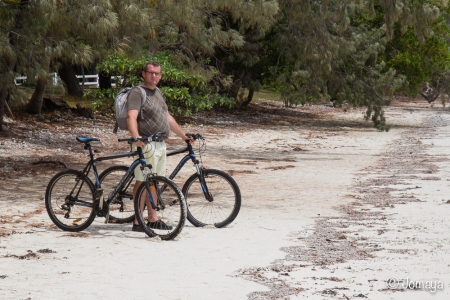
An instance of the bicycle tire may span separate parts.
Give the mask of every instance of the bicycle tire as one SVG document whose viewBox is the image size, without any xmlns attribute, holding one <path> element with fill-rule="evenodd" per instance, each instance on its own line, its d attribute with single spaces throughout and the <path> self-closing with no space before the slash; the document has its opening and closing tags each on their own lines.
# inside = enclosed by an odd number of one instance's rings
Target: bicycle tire
<svg viewBox="0 0 450 300">
<path fill-rule="evenodd" d="M 132 183 L 134 179 L 134 173 L 125 185 L 124 188 L 117 193 L 110 204 L 109 209 L 109 223 L 119 223 L 117 224 L 129 223 L 133 221 L 135 217 L 134 211 L 134 207 Z M 113 166 L 104 170 L 99 176 L 99 180 L 101 184 L 105 201 L 119 183 L 129 168 L 126 166 Z"/>
<path fill-rule="evenodd" d="M 50 181 L 47 187 L 45 197 L 45 203 L 47 212 L 50 218 L 57 227 L 65 231 L 77 232 L 86 229 L 95 219 L 97 210 L 95 200 L 94 186 L 91 180 L 80 171 L 69 169 L 55 175 Z M 76 191 L 76 195 L 69 198 L 73 191 Z"/>
<path fill-rule="evenodd" d="M 136 194 L 136 198 L 134 201 L 136 218 L 146 234 L 150 237 L 158 236 L 163 240 L 169 240 L 173 239 L 180 234 L 185 224 L 187 211 L 185 201 L 182 192 L 173 181 L 165 177 L 159 176 L 154 176 L 146 179 L 150 186 L 156 186 L 156 190 L 161 192 L 157 202 L 160 210 L 156 212 L 158 219 L 173 228 L 167 229 L 150 228 L 148 224 L 148 211 L 149 203 L 141 210 L 139 198 L 147 197 L 147 191 L 145 181 L 139 187 Z"/>
<path fill-rule="evenodd" d="M 189 177 L 183 186 L 182 191 L 188 205 L 187 217 L 188 221 L 193 225 L 197 227 L 201 227 L 209 225 L 213 225 L 217 228 L 225 227 L 235 220 L 240 210 L 241 204 L 241 195 L 239 187 L 233 178 L 225 172 L 214 169 L 204 169 L 202 172 L 209 192 L 214 201 L 208 201 L 205 196 L 199 180 L 199 175 L 196 173 Z"/>
</svg>

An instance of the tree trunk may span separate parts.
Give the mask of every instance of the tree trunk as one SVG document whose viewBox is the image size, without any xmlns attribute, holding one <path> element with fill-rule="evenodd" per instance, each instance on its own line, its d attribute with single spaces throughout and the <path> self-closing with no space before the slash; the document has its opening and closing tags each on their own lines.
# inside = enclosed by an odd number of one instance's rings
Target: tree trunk
<svg viewBox="0 0 450 300">
<path fill-rule="evenodd" d="M 105 89 L 112 88 L 111 76 L 107 76 L 103 74 L 100 73 L 99 76 L 99 88 L 101 89 Z"/>
<path fill-rule="evenodd" d="M 11 91 L 12 87 L 5 87 L 2 89 L 0 89 L 0 132 L 3 131 L 2 126 L 3 122 L 3 118 L 5 111 L 5 105 L 6 101 L 10 101 Z M 15 67 L 16 63 L 16 59 L 12 60 L 10 60 L 5 67 L 6 67 L 6 71 L 5 73 L 13 71 Z"/>
<path fill-rule="evenodd" d="M 8 93 L 8 89 L 3 89 L 1 90 L 0 91 L 0 132 L 4 131 L 3 130 L 2 126 L 3 124 L 4 109 L 6 100 Z"/>
<path fill-rule="evenodd" d="M 10 100 L 10 96 L 11 88 L 6 87 L 2 89 L 0 89 L 0 132 L 4 131 L 3 130 L 2 126 L 5 109 L 5 104 L 7 100 Z M 6 69 L 9 72 L 13 70 L 16 64 L 16 60 L 12 61 L 11 61 L 7 64 Z"/>
<path fill-rule="evenodd" d="M 249 86 L 249 93 L 246 100 L 242 103 L 242 106 L 245 107 L 251 102 L 254 95 L 254 90 L 255 92 L 254 88 L 250 88 Z"/>
<path fill-rule="evenodd" d="M 3 120 L 5 104 L 6 101 L 10 95 L 11 87 L 6 87 L 0 90 L 0 132 L 3 131 L 2 124 L 3 126 Z M 23 13 L 22 12 L 27 9 L 28 0 L 21 0 L 17 8 L 18 8 L 17 13 L 15 17 L 15 21 L 14 28 L 17 29 L 21 29 L 23 20 L 22 17 Z M 15 57 L 13 60 L 9 59 L 6 64 L 5 69 L 1 69 L 0 72 L 4 72 L 4 74 L 13 71 L 16 65 L 17 60 Z M 15 35 L 10 32 L 8 36 L 10 44 L 14 46 L 16 44 Z M 11 86 L 13 84 L 11 81 Z"/>
<path fill-rule="evenodd" d="M 237 99 L 238 94 L 240 89 L 242 86 L 242 81 L 240 79 L 236 79 L 238 80 L 235 80 L 229 92 L 228 91 L 228 96 L 232 98 Z"/>
<path fill-rule="evenodd" d="M 61 61 L 61 66 L 58 71 L 58 73 L 61 79 L 65 84 L 69 95 L 80 97 L 83 97 L 83 91 L 81 87 L 71 64 L 70 64 L 65 61 Z"/>
<path fill-rule="evenodd" d="M 228 96 L 237 100 L 238 95 L 243 83 L 242 84 L 242 79 L 244 75 L 244 71 L 243 70 L 239 70 L 235 72 L 234 73 L 234 77 L 233 84 L 230 89 L 228 93 Z"/>
<path fill-rule="evenodd" d="M 43 99 L 44 94 L 47 82 L 47 80 L 46 75 L 39 75 L 37 79 L 35 89 L 33 94 L 30 100 L 27 105 L 26 109 L 26 113 L 27 112 L 31 114 L 40 114 L 42 109 Z"/>
</svg>

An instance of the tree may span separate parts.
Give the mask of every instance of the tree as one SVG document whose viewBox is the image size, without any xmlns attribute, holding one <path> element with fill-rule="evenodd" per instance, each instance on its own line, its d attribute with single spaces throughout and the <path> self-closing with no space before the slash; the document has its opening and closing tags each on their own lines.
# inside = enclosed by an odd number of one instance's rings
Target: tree
<svg viewBox="0 0 450 300">
<path fill-rule="evenodd" d="M 5 81 L 4 89 L 6 89 L 11 93 L 14 89 L 13 83 L 14 73 L 25 73 L 31 80 L 38 75 L 36 90 L 31 99 L 33 101 L 37 101 L 35 105 L 28 105 L 27 110 L 33 113 L 40 113 L 40 107 L 37 109 L 39 102 L 42 103 L 41 91 L 45 90 L 46 80 L 46 76 L 43 75 L 43 70 L 48 72 L 49 62 L 49 58 L 53 51 L 50 46 L 49 40 L 42 35 L 43 30 L 48 26 L 51 19 L 51 14 L 46 18 L 41 19 L 35 17 L 47 13 L 51 13 L 51 7 L 50 3 L 45 1 L 37 2 L 25 0 L 17 1 L 12 0 L 7 2 L 1 6 L 2 22 L 2 30 L 9 39 L 4 40 L 10 55 L 1 54 L 1 60 L 8 60 L 8 57 L 13 58 L 8 67 L 2 66 L 2 76 Z"/>
<path fill-rule="evenodd" d="M 119 51 L 128 46 L 123 41 L 126 37 L 116 35 L 119 29 L 118 22 L 118 14 L 113 11 L 114 3 L 118 9 L 119 2 L 113 3 L 109 1 L 52 1 L 48 0 L 36 1 L 11 1 L 0 3 L 0 11 L 2 18 L 0 27 L 4 33 L 2 38 L 6 44 L 11 56 L 16 58 L 14 65 L 10 70 L 3 65 L 2 75 L 6 76 L 7 72 L 25 73 L 31 82 L 36 77 L 36 89 L 27 106 L 27 111 L 31 113 L 41 113 L 43 92 L 47 84 L 45 73 L 60 69 L 63 74 L 62 78 L 69 78 L 75 75 L 64 71 L 71 65 L 87 66 L 103 55 L 107 55 L 111 51 Z M 128 10 L 127 15 L 142 20 L 146 20 L 147 11 L 142 7 L 143 3 L 127 2 L 121 2 Z M 7 56 L 8 52 L 4 51 L 1 55 L 4 61 L 10 60 Z M 9 89 L 13 88 L 12 80 L 8 79 Z M 136 26 L 141 24 L 135 21 Z"/>
<path fill-rule="evenodd" d="M 15 42 L 18 34 L 12 30 L 0 35 L 0 113 L 0 131 L 3 131 L 2 125 L 3 121 L 5 102 L 13 87 L 14 77 L 14 69 L 17 58 L 12 46 Z M 8 2 L 0 3 L 0 28 L 4 30 L 6 28 L 20 28 L 22 25 L 21 13 L 25 8 L 26 1 L 22 1 L 18 4 L 14 2 Z M 16 12 L 13 14 L 13 6 Z"/>
<path fill-rule="evenodd" d="M 61 79 L 65 84 L 67 91 L 68 94 L 71 95 L 81 97 L 84 95 L 83 91 L 76 76 L 73 65 L 68 60 L 64 59 L 60 59 L 58 62 L 60 65 L 58 69 L 58 74 Z"/>
<path fill-rule="evenodd" d="M 281 21 L 277 24 L 279 33 L 274 40 L 280 50 L 281 63 L 271 69 L 275 84 L 279 87 L 286 104 L 297 104 L 316 101 L 331 100 L 338 106 L 345 101 L 357 107 L 362 106 L 367 107 L 366 117 L 372 120 L 377 128 L 386 129 L 383 107 L 390 104 L 391 98 L 403 85 L 404 76 L 397 74 L 394 68 L 387 65 L 380 57 L 385 51 L 386 43 L 392 38 L 395 23 L 402 29 L 411 27 L 419 40 L 424 40 L 429 36 L 430 24 L 436 17 L 439 11 L 434 7 L 432 1 L 399 0 L 343 1 L 324 0 L 320 1 L 280 0 L 279 4 L 283 15 Z M 361 18 L 367 21 L 376 17 L 375 8 L 379 8 L 384 18 L 381 22 L 360 22 Z"/>
<path fill-rule="evenodd" d="M 406 57 L 407 48 L 398 47 L 415 41 L 430 51 L 443 44 L 449 33 L 439 33 L 439 8 L 446 9 L 449 4 L 444 0 L 253 0 L 209 0 L 185 1 L 181 6 L 177 0 L 150 1 L 120 0 L 41 1 L 10 0 L 0 2 L 0 41 L 6 46 L 0 48 L 1 78 L 8 81 L 0 91 L 0 103 L 12 86 L 14 72 L 26 74 L 30 79 L 38 77 L 35 94 L 27 108 L 35 113 L 40 112 L 41 91 L 45 89 L 45 72 L 57 70 L 73 79 L 68 68 L 75 65 L 83 68 L 113 53 L 128 53 L 131 57 L 145 50 L 151 55 L 162 50 L 169 50 L 179 55 L 175 59 L 194 73 L 202 73 L 215 91 L 239 99 L 240 87 L 248 87 L 250 92 L 247 98 L 239 100 L 244 105 L 251 101 L 253 93 L 262 82 L 270 83 L 280 89 L 286 105 L 295 105 L 312 101 L 331 100 L 338 106 L 345 101 L 355 106 L 367 106 L 367 117 L 381 130 L 385 124 L 383 109 L 406 80 L 413 84 L 412 73 L 398 63 L 401 54 Z M 430 73 L 423 63 L 423 74 Z M 395 44 L 405 38 L 409 43 Z M 417 83 L 422 80 L 428 76 L 417 77 Z M 436 62 L 445 56 L 436 56 Z"/>
<path fill-rule="evenodd" d="M 157 16 L 156 21 L 152 24 L 155 37 L 153 45 L 158 49 L 169 49 L 180 54 L 191 68 L 198 70 L 202 69 L 206 71 L 211 68 L 217 69 L 220 73 L 214 79 L 216 92 L 221 92 L 236 99 L 240 88 L 244 84 L 249 87 L 256 86 L 261 69 L 256 65 L 263 60 L 266 54 L 264 40 L 266 35 L 277 21 L 276 17 L 279 11 L 277 1 L 272 0 L 244 1 L 232 0 L 210 1 L 206 0 L 185 2 L 185 5 L 178 5 L 178 1 L 172 0 L 155 2 L 154 9 Z"/>
<path fill-rule="evenodd" d="M 399 91 L 405 95 L 415 96 L 421 91 L 423 86 L 427 83 L 437 87 L 439 79 L 448 67 L 450 55 L 449 48 L 449 28 L 445 21 L 443 14 L 440 17 L 428 24 L 433 34 L 428 33 L 428 37 L 418 35 L 417 30 L 409 25 L 404 28 L 399 21 L 393 25 L 392 37 L 386 44 L 385 51 L 379 55 L 378 60 L 386 62 L 386 70 L 391 68 L 396 70 L 397 74 L 404 76 L 406 81 Z M 380 27 L 384 24 L 385 14 L 381 5 L 376 5 L 374 8 L 376 14 L 374 18 L 369 18 L 362 16 L 355 19 L 355 23 L 363 23 L 367 26 L 372 27 Z M 434 10 L 431 10 L 431 14 L 428 15 L 428 19 L 434 18 Z M 448 8 L 441 5 L 441 12 L 445 13 Z M 432 97 L 433 101 L 437 95 L 432 91 Z M 435 90 L 430 87 L 430 90 Z"/>
</svg>

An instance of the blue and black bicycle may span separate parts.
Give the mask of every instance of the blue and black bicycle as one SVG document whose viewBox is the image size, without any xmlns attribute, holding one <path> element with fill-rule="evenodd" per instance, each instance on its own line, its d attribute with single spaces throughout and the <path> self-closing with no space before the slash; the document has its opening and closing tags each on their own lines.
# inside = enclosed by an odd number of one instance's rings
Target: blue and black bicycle
<svg viewBox="0 0 450 300">
<path fill-rule="evenodd" d="M 84 148 L 89 150 L 89 161 L 82 171 L 70 169 L 56 174 L 50 181 L 46 189 L 45 202 L 47 211 L 54 224 L 61 229 L 67 231 L 80 231 L 86 229 L 94 220 L 98 216 L 105 217 L 105 223 L 131 221 L 135 216 L 145 233 L 151 237 L 158 236 L 162 239 L 167 240 L 175 238 L 182 230 L 184 226 L 187 212 L 186 203 L 181 191 L 173 181 L 165 177 L 159 176 L 153 173 L 151 165 L 146 163 L 142 149 L 138 146 L 137 151 L 133 151 L 110 156 L 95 158 L 91 143 L 101 141 L 97 138 L 77 137 L 77 141 L 84 144 Z M 105 172 L 98 177 L 96 162 L 138 155 L 138 158 L 128 167 L 122 167 L 123 172 L 120 177 L 115 177 L 116 181 L 109 180 L 107 186 L 104 178 L 112 179 L 111 172 Z M 145 181 L 140 186 L 136 194 L 136 199 L 133 199 L 130 186 L 134 178 L 134 170 L 139 166 L 144 174 Z M 157 133 L 148 137 L 119 139 L 119 141 L 131 143 L 138 141 L 147 142 L 160 139 L 166 133 Z M 150 222 L 149 217 L 151 213 L 156 213 L 158 221 Z M 89 174 L 92 169 L 95 180 L 94 184 L 90 178 Z M 129 210 L 133 211 L 133 216 L 124 218 L 124 214 L 128 214 Z M 104 190 L 109 194 L 105 198 Z M 151 171 L 146 173 L 147 168 Z"/>
<path fill-rule="evenodd" d="M 190 159 L 195 166 L 196 172 L 187 179 L 182 188 L 182 192 L 186 200 L 187 206 L 187 218 L 191 224 L 197 227 L 212 226 L 219 228 L 225 227 L 235 220 L 240 210 L 241 204 L 241 195 L 240 190 L 235 180 L 228 174 L 223 171 L 215 169 L 204 169 L 195 154 L 193 146 L 187 141 L 187 147 L 183 149 L 174 151 L 167 154 L 168 157 L 184 153 L 186 153 L 172 172 L 168 179 L 174 179 L 179 172 Z M 111 222 L 123 223 L 132 222 L 134 219 L 134 213 L 132 197 L 131 184 L 133 177 L 116 195 L 115 199 L 110 207 L 110 218 Z M 105 191 L 111 191 L 117 184 L 128 170 L 127 166 L 112 166 L 101 173 L 99 179 Z M 199 134 L 187 134 L 187 136 L 192 137 L 198 142 L 199 148 L 199 156 L 204 151 L 205 145 L 205 139 Z"/>
</svg>

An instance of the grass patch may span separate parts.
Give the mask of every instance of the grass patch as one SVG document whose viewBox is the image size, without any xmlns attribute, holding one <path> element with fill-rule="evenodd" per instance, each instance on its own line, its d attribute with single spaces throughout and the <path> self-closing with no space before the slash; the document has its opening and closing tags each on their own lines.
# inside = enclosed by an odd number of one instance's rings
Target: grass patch
<svg viewBox="0 0 450 300">
<path fill-rule="evenodd" d="M 252 101 L 253 102 L 263 102 L 268 100 L 282 102 L 280 93 L 278 92 L 274 92 L 273 90 L 269 89 L 262 89 L 259 91 L 255 91 Z M 243 91 L 244 99 L 247 97 L 248 93 L 248 89 L 241 89 L 241 93 Z"/>
<path fill-rule="evenodd" d="M 76 108 L 76 104 L 79 103 L 80 103 L 81 106 L 87 108 L 92 108 L 92 99 L 87 98 L 83 98 L 69 95 L 60 96 L 60 98 L 64 100 L 70 107 Z"/>
</svg>

